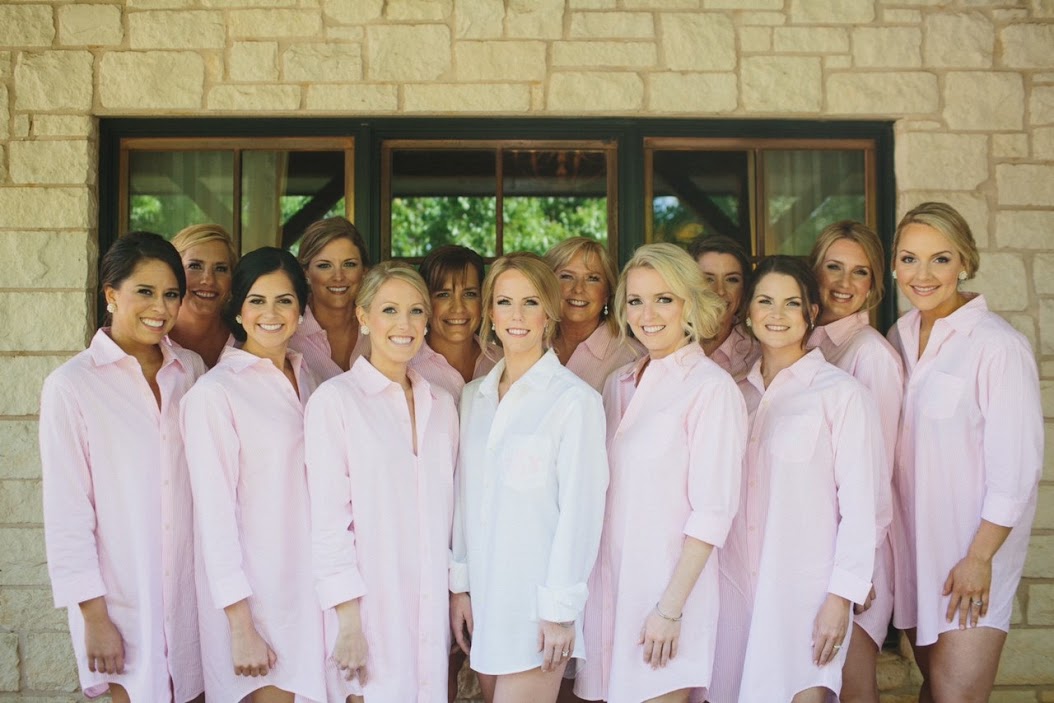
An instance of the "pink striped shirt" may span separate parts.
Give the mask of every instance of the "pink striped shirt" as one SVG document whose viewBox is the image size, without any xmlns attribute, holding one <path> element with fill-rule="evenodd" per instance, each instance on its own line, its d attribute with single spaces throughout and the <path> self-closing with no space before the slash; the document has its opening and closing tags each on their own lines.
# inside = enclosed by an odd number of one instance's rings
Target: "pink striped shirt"
<svg viewBox="0 0 1054 703">
<path fill-rule="evenodd" d="M 452 367 L 443 355 L 433 350 L 426 342 L 411 361 L 409 365 L 434 387 L 441 388 L 450 394 L 457 404 L 466 383 L 460 372 Z M 486 351 L 482 350 L 480 339 L 476 336 L 476 345 L 481 350 L 475 364 L 473 379 L 484 377 L 503 356 L 502 348 L 492 344 Z"/>
<path fill-rule="evenodd" d="M 744 379 L 761 354 L 760 346 L 755 338 L 740 325 L 735 325 L 728 336 L 711 355 L 711 359 L 732 376 L 737 382 Z"/>
<path fill-rule="evenodd" d="M 585 340 L 577 346 L 567 363 L 566 367 L 591 386 L 598 392 L 602 392 L 606 380 L 613 371 L 641 357 L 645 350 L 635 339 L 627 339 L 624 343 L 620 341 L 618 335 L 612 333 L 608 325 L 603 321 L 598 328 Z"/>
<path fill-rule="evenodd" d="M 125 687 L 132 701 L 171 702 L 170 678 L 176 703 L 192 700 L 203 691 L 193 564 L 194 558 L 191 492 L 179 430 L 178 409 L 182 396 L 206 369 L 200 357 L 166 338 L 159 344 L 164 359 L 156 378 L 161 394 L 160 408 L 137 360 L 124 352 L 103 328 L 96 332 L 89 347 L 53 372 L 45 382 L 41 399 L 40 430 L 46 547 L 55 605 L 67 608 L 71 635 L 82 689 L 88 697 L 102 694 L 111 682 Z M 124 640 L 125 672 L 119 675 L 92 673 L 87 666 L 83 620 L 78 603 L 104 596 L 109 616 Z"/>
<path fill-rule="evenodd" d="M 344 372 L 340 365 L 333 361 L 331 348 L 326 331 L 320 326 L 309 305 L 305 311 L 303 321 L 289 341 L 289 348 L 300 353 L 311 374 L 319 384 Z M 369 337 L 360 333 L 349 358 L 349 370 L 359 356 L 368 356 L 370 347 Z"/>
</svg>

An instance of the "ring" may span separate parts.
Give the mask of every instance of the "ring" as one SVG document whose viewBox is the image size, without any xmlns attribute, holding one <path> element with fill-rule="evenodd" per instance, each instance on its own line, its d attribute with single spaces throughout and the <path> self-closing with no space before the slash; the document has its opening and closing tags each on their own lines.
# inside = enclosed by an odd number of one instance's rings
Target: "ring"
<svg viewBox="0 0 1054 703">
<path fill-rule="evenodd" d="M 833 644 L 833 649 L 837 651 L 838 650 L 840 649 L 842 645 L 840 644 L 835 644 L 834 646 Z"/>
<path fill-rule="evenodd" d="M 982 600 L 975 600 L 974 602 L 973 600 L 973 605 L 977 606 L 979 607 L 984 605 L 984 601 Z"/>
<path fill-rule="evenodd" d="M 562 656 L 567 657 L 569 654 L 570 653 L 566 650 L 565 649 L 562 653 Z"/>
</svg>

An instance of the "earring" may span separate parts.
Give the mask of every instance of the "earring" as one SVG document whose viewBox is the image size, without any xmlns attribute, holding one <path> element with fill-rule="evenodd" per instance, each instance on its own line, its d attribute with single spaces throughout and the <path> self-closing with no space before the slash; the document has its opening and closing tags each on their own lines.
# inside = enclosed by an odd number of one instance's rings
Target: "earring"
<svg viewBox="0 0 1054 703">
<path fill-rule="evenodd" d="M 304 320 L 304 316 L 302 315 L 300 315 L 298 319 L 298 324 L 303 324 Z"/>
<path fill-rule="evenodd" d="M 106 310 L 109 314 L 113 314 L 117 311 L 117 307 L 115 303 L 109 302 L 106 306 Z"/>
<path fill-rule="evenodd" d="M 603 316 L 606 317 L 609 315 L 609 309 L 607 304 L 605 304 L 603 310 Z"/>
<path fill-rule="evenodd" d="M 963 270 L 958 273 L 958 280 L 961 281 L 965 281 L 967 278 L 968 273 L 964 270 Z"/>
<path fill-rule="evenodd" d="M 241 325 L 243 321 L 243 319 L 241 315 L 240 314 L 235 316 L 235 320 L 237 324 Z"/>
<path fill-rule="evenodd" d="M 368 336 L 370 333 L 369 327 L 365 325 L 361 325 L 360 328 L 360 333 L 364 335 L 364 336 Z"/>
<path fill-rule="evenodd" d="M 893 270 L 891 273 L 891 277 L 893 280 L 897 280 L 898 276 L 896 270 Z"/>
<path fill-rule="evenodd" d="M 746 327 L 751 328 L 752 326 L 752 322 L 750 318 L 746 318 L 746 319 L 744 323 Z"/>
<path fill-rule="evenodd" d="M 494 323 L 491 324 L 491 329 L 492 331 L 496 331 L 496 327 Z"/>
<path fill-rule="evenodd" d="M 429 332 L 429 328 L 427 324 L 424 329 L 424 333 L 426 336 Z"/>
</svg>

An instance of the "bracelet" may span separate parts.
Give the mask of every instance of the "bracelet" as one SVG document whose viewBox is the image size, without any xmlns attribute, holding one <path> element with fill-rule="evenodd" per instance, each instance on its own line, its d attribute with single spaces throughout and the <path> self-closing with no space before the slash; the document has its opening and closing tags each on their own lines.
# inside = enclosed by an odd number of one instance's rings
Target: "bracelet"
<svg viewBox="0 0 1054 703">
<path fill-rule="evenodd" d="M 680 622 L 683 617 L 683 612 L 676 617 L 671 617 L 664 614 L 661 610 L 659 606 L 659 602 L 657 602 L 655 606 L 655 610 L 658 615 L 662 618 L 669 621 L 674 622 Z"/>
</svg>

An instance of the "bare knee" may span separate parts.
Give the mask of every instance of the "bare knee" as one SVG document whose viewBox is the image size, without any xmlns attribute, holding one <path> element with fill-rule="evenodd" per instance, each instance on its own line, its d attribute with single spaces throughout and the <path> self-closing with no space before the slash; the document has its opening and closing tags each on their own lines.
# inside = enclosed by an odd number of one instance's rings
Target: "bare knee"
<svg viewBox="0 0 1054 703">
<path fill-rule="evenodd" d="M 118 684 L 111 683 L 109 686 L 109 690 L 112 702 L 113 703 L 130 703 L 130 699 L 129 695 L 124 687 Z"/>
<path fill-rule="evenodd" d="M 792 703 L 825 703 L 830 689 L 823 687 L 813 687 L 797 693 L 792 699 Z"/>
</svg>

